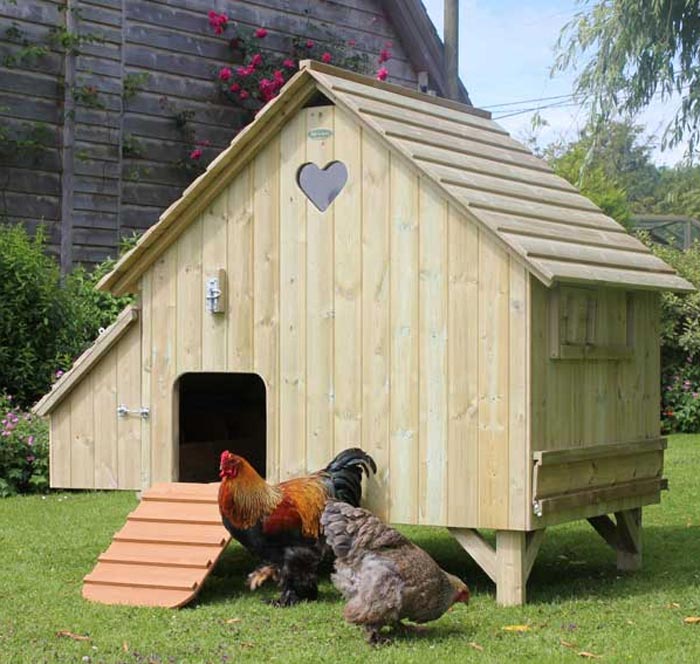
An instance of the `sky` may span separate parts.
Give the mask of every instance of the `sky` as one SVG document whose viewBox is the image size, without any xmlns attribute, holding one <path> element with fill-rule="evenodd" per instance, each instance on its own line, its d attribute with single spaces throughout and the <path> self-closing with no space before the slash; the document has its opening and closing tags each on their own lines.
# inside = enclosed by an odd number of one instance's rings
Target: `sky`
<svg viewBox="0 0 700 664">
<path fill-rule="evenodd" d="M 550 69 L 554 59 L 554 46 L 562 28 L 581 8 L 575 0 L 459 0 L 460 12 L 459 47 L 460 75 L 475 106 L 491 111 L 494 118 L 516 138 L 522 139 L 531 134 L 532 111 L 499 118 L 523 110 L 541 106 L 540 115 L 549 124 L 536 132 L 538 143 L 543 146 L 558 139 L 574 140 L 585 121 L 585 112 L 576 105 L 543 108 L 561 100 L 526 102 L 535 99 L 572 94 L 575 72 L 558 73 L 551 78 Z M 660 138 L 674 111 L 674 104 L 655 102 L 638 120 L 645 128 L 648 135 Z M 443 0 L 422 0 L 441 36 L 443 28 Z M 653 159 L 659 165 L 673 165 L 682 159 L 683 148 L 654 152 Z"/>
</svg>

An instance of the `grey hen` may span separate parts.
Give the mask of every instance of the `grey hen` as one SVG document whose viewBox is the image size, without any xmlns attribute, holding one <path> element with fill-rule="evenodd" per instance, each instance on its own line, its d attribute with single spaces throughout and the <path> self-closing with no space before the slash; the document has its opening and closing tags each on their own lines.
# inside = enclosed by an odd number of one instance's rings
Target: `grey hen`
<svg viewBox="0 0 700 664">
<path fill-rule="evenodd" d="M 340 502 L 328 501 L 320 520 L 327 541 L 335 555 L 335 572 L 330 578 L 347 601 L 343 614 L 347 621 L 364 627 L 369 642 L 375 644 L 385 640 L 379 633 L 383 626 L 398 626 L 402 618 L 421 624 L 439 618 L 456 602 L 469 603 L 469 589 L 463 581 L 441 569 L 428 554 L 394 529 L 388 526 L 369 511 Z"/>
</svg>

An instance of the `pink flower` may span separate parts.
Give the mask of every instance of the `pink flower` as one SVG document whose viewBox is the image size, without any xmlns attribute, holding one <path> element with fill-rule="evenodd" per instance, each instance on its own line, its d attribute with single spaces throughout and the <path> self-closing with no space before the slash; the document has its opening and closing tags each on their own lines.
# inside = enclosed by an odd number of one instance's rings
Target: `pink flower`
<svg viewBox="0 0 700 664">
<path fill-rule="evenodd" d="M 223 33 L 227 25 L 228 21 L 228 16 L 225 14 L 219 14 L 213 10 L 208 13 L 210 27 L 214 30 L 215 34 L 219 35 Z"/>
<path fill-rule="evenodd" d="M 385 49 L 382 49 L 379 54 L 378 62 L 381 64 L 387 61 L 391 58 L 391 54 L 389 50 Z"/>
<path fill-rule="evenodd" d="M 310 39 L 306 41 L 305 45 L 307 49 L 309 49 L 313 48 L 314 44 L 314 42 Z"/>
<path fill-rule="evenodd" d="M 239 97 L 241 100 L 245 100 L 246 99 L 250 96 L 248 92 L 245 90 L 241 90 Z"/>
<path fill-rule="evenodd" d="M 261 27 L 256 30 L 254 34 L 256 38 L 260 38 L 261 39 L 267 36 L 268 32 L 266 29 Z"/>
<path fill-rule="evenodd" d="M 332 58 L 331 54 L 328 52 L 324 52 L 321 57 L 321 60 L 325 63 L 330 63 Z"/>
<path fill-rule="evenodd" d="M 278 83 L 284 83 L 284 75 L 282 71 L 280 70 L 275 70 L 273 73 L 274 80 Z"/>
<path fill-rule="evenodd" d="M 297 67 L 293 59 L 287 58 L 282 63 L 285 68 L 290 69 L 294 69 Z"/>
<path fill-rule="evenodd" d="M 351 39 L 347 41 L 347 45 L 351 47 L 352 47 L 356 46 L 357 42 L 355 39 Z"/>
<path fill-rule="evenodd" d="M 228 81 L 231 77 L 232 75 L 232 70 L 228 67 L 224 67 L 219 70 L 218 76 L 219 80 L 223 81 L 224 82 Z"/>
<path fill-rule="evenodd" d="M 32 436 L 30 435 L 27 439 L 27 445 L 32 446 L 34 442 L 34 436 Z"/>
<path fill-rule="evenodd" d="M 241 87 L 239 83 L 235 82 L 230 86 L 229 90 L 234 93 L 240 91 Z"/>
<path fill-rule="evenodd" d="M 55 373 L 55 377 L 58 378 L 60 378 L 65 373 L 61 370 L 57 370 Z"/>
<path fill-rule="evenodd" d="M 261 53 L 257 53 L 252 56 L 251 61 L 249 66 L 255 68 L 259 66 L 263 63 L 263 59 Z"/>
<path fill-rule="evenodd" d="M 377 80 L 384 81 L 385 81 L 388 76 L 388 69 L 384 67 L 382 67 L 377 71 L 376 76 Z"/>
<path fill-rule="evenodd" d="M 254 70 L 249 67 L 239 66 L 236 70 L 237 74 L 242 77 L 246 77 L 253 73 Z"/>
<path fill-rule="evenodd" d="M 198 161 L 201 157 L 203 153 L 203 152 L 201 148 L 197 148 L 191 151 L 189 156 L 191 160 Z"/>
</svg>

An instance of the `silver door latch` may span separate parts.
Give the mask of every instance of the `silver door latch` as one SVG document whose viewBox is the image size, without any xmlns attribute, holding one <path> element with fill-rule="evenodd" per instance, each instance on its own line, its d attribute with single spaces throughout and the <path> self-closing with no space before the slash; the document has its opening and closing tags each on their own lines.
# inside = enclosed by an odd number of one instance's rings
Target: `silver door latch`
<svg viewBox="0 0 700 664">
<path fill-rule="evenodd" d="M 117 413 L 119 417 L 126 417 L 130 415 L 138 415 L 144 419 L 148 419 L 150 415 L 150 409 L 147 407 L 143 407 L 135 409 L 129 409 L 125 404 L 120 404 L 117 408 Z"/>
</svg>

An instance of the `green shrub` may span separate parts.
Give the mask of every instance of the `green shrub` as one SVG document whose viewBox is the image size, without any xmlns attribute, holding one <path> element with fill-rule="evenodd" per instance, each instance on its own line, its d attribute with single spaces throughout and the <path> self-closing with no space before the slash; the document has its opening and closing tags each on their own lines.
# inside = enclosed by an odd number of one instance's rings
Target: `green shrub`
<svg viewBox="0 0 700 664">
<path fill-rule="evenodd" d="M 18 406 L 28 407 L 48 390 L 57 370 L 68 369 L 73 361 L 97 336 L 100 329 L 109 325 L 129 299 L 96 292 L 93 285 L 111 267 L 111 263 L 102 264 L 92 275 L 79 267 L 62 282 L 56 261 L 45 253 L 45 233 L 40 228 L 32 239 L 21 225 L 0 225 L 0 357 L 0 390 L 12 394 Z"/>
<path fill-rule="evenodd" d="M 48 468 L 49 439 L 47 422 L 16 407 L 11 396 L 0 393 L 0 498 L 22 493 L 34 493 L 46 491 L 49 485 Z"/>
<path fill-rule="evenodd" d="M 679 274 L 692 283 L 698 290 L 690 294 L 662 293 L 661 328 L 662 400 L 662 427 L 666 432 L 679 431 L 691 433 L 700 431 L 700 243 L 696 242 L 690 249 L 684 251 L 651 243 L 648 238 L 643 238 L 654 253 L 675 268 Z"/>
</svg>

